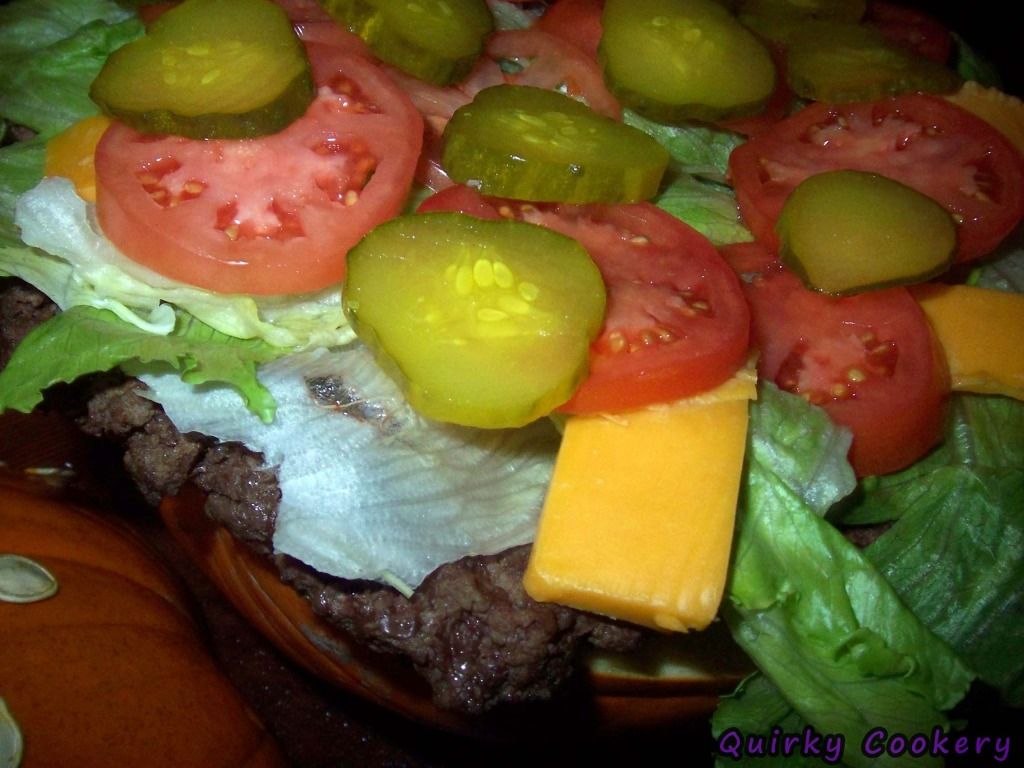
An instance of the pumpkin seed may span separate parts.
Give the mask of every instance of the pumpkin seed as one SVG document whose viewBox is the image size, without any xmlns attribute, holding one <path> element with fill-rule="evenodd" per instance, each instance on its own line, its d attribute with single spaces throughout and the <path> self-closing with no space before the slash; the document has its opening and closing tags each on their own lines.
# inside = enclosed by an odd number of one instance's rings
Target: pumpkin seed
<svg viewBox="0 0 1024 768">
<path fill-rule="evenodd" d="M 0 602 L 29 603 L 44 600 L 54 595 L 58 590 L 57 580 L 45 567 L 30 559 L 19 555 L 5 554 L 0 556 Z"/>
<path fill-rule="evenodd" d="M 17 724 L 2 698 L 0 698 L 0 768 L 17 768 L 21 763 L 23 748 L 22 736 Z"/>
</svg>

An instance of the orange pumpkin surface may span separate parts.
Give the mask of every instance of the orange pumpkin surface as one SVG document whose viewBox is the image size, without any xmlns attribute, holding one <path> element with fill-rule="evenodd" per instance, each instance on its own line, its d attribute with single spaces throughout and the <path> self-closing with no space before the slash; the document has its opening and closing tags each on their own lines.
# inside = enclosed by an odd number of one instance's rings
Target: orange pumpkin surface
<svg viewBox="0 0 1024 768">
<path fill-rule="evenodd" d="M 56 578 L 60 588 L 55 596 L 32 603 L 0 603 L 0 695 L 17 723 L 25 743 L 21 768 L 60 766 L 203 766 L 207 768 L 268 768 L 284 764 L 275 745 L 211 657 L 190 610 L 189 599 L 173 575 L 130 530 L 92 512 L 18 489 L 0 479 L 0 553 L 22 555 L 43 566 Z"/>
</svg>

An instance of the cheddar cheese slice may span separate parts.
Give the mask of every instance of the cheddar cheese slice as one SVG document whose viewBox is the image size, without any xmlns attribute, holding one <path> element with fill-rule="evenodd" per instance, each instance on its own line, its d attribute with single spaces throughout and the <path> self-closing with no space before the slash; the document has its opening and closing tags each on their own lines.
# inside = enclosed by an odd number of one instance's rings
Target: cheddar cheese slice
<svg viewBox="0 0 1024 768">
<path fill-rule="evenodd" d="M 678 631 L 705 628 L 714 618 L 722 598 L 730 554 L 736 505 L 746 442 L 748 402 L 757 393 L 753 374 L 746 371 L 709 394 L 672 405 L 612 415 L 578 416 L 568 419 L 524 582 L 527 592 L 536 600 L 555 602 L 660 629 Z"/>
<path fill-rule="evenodd" d="M 1014 293 L 963 285 L 936 285 L 915 287 L 914 294 L 924 310 L 944 350 L 949 367 L 953 390 L 989 394 L 1000 394 L 1024 400 L 1024 294 Z"/>
</svg>

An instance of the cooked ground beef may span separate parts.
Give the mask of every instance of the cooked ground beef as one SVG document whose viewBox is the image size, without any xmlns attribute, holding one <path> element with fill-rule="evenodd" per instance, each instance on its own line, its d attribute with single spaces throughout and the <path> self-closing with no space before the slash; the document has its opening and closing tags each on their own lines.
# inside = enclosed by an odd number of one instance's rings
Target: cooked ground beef
<svg viewBox="0 0 1024 768">
<path fill-rule="evenodd" d="M 624 651 L 640 641 L 638 629 L 557 605 L 536 603 L 525 594 L 521 582 L 529 547 L 520 547 L 494 556 L 469 558 L 438 568 L 409 599 L 387 586 L 327 577 L 290 558 L 276 557 L 282 576 L 310 601 L 318 614 L 379 651 L 405 655 L 430 684 L 439 706 L 472 713 L 480 713 L 502 702 L 518 702 L 549 698 L 570 675 L 579 650 L 586 643 Z M 237 444 L 220 443 L 202 436 L 180 434 L 159 406 L 140 395 L 145 386 L 136 380 L 103 376 L 82 387 L 84 405 L 76 407 L 79 425 L 87 434 L 119 441 L 125 448 L 124 465 L 146 499 L 153 504 L 192 481 L 207 493 L 206 512 L 254 550 L 269 556 L 279 493 L 275 474 L 264 466 L 260 456 Z M 0 359 L 6 361 L 12 348 L 30 328 L 53 314 L 54 308 L 40 294 L 16 281 L 0 281 Z"/>
<path fill-rule="evenodd" d="M 54 315 L 58 309 L 43 294 L 19 281 L 7 279 L 0 281 L 0 368 L 5 367 L 14 349 L 23 337 L 34 327 Z"/>
</svg>

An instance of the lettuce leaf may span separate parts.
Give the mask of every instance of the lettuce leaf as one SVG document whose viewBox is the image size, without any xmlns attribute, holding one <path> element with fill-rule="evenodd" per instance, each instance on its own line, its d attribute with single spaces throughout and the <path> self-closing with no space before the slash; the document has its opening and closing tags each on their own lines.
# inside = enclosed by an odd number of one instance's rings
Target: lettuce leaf
<svg viewBox="0 0 1024 768">
<path fill-rule="evenodd" d="M 645 118 L 626 108 L 623 112 L 623 122 L 641 130 L 653 137 L 669 151 L 672 164 L 677 171 L 719 182 L 725 182 L 729 156 L 733 149 L 745 141 L 744 136 L 710 126 L 696 123 L 680 126 L 661 124 Z"/>
<path fill-rule="evenodd" d="M 752 235 L 741 222 L 734 194 L 730 187 L 700 180 L 686 174 L 680 174 L 669 182 L 653 201 L 657 206 L 693 227 L 717 246 L 737 242 L 746 242 L 752 240 Z"/>
<path fill-rule="evenodd" d="M 174 330 L 166 335 L 153 335 L 124 322 L 111 312 L 87 307 L 76 307 L 60 313 L 34 329 L 16 349 L 8 364 L 0 373 L 0 413 L 7 409 L 29 412 L 42 401 L 44 391 L 54 384 L 70 382 L 86 374 L 105 371 L 126 363 L 134 363 L 137 373 L 147 364 L 166 363 L 179 373 L 183 381 L 195 385 L 219 382 L 228 384 L 240 394 L 246 406 L 266 424 L 274 418 L 275 406 L 272 396 L 256 377 L 256 364 L 280 356 L 280 351 L 259 340 L 238 340 L 220 333 L 183 313 L 177 314 Z"/>
<path fill-rule="evenodd" d="M 897 522 L 865 551 L 910 609 L 940 637 L 944 639 L 983 680 L 998 690 L 1009 705 L 1021 707 L 1024 703 L 1024 603 L 1024 467 L 999 468 L 963 466 L 945 466 L 930 474 L 922 489 Z"/>
<path fill-rule="evenodd" d="M 142 34 L 143 27 L 137 16 L 109 0 L 86 0 L 80 3 L 57 0 L 18 0 L 0 8 L 0 105 L 0 116 L 48 136 L 61 130 L 82 117 L 97 113 L 98 109 L 88 96 L 89 86 L 111 52 Z"/>
<path fill-rule="evenodd" d="M 881 724 L 904 733 L 930 732 L 932 727 L 949 725 L 943 712 L 953 707 L 967 691 L 973 675 L 954 652 L 909 610 L 873 563 L 820 514 L 850 488 L 846 482 L 836 482 L 828 470 L 819 474 L 825 481 L 813 507 L 804 500 L 806 482 L 822 464 L 819 452 L 826 445 L 834 452 L 843 451 L 843 442 L 830 435 L 835 429 L 823 413 L 766 384 L 752 410 L 748 472 L 738 512 L 734 560 L 722 613 L 734 636 L 791 709 L 820 733 L 845 735 L 848 744 L 857 744 L 870 729 Z M 738 699 L 715 716 L 712 730 L 720 736 L 737 716 Z M 898 765 L 903 761 L 894 758 L 874 759 L 848 751 L 845 757 L 849 765 Z M 779 429 L 795 419 L 802 423 L 798 429 Z M 927 760 L 912 758 L 915 765 L 929 765 Z M 773 712 L 782 712 L 782 704 L 776 701 Z"/>
<path fill-rule="evenodd" d="M 42 179 L 45 160 L 45 141 L 37 137 L 33 139 L 19 142 L 0 148 L 0 243 L 12 244 L 20 242 L 19 232 L 14 223 L 14 216 L 16 201 L 19 196 L 33 187 Z"/>
</svg>

